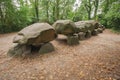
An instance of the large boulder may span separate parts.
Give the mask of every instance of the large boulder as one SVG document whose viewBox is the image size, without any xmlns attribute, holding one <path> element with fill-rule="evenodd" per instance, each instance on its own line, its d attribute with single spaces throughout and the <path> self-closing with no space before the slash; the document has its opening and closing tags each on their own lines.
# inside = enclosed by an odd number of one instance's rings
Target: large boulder
<svg viewBox="0 0 120 80">
<path fill-rule="evenodd" d="M 99 23 L 99 27 L 97 28 L 102 28 L 100 29 L 105 30 L 105 26 Z"/>
<path fill-rule="evenodd" d="M 98 33 L 98 29 L 94 29 L 91 34 L 94 36 L 98 35 L 99 31 Z"/>
<path fill-rule="evenodd" d="M 78 34 L 79 40 L 84 40 L 85 38 L 86 33 L 82 32 L 79 32 Z"/>
<path fill-rule="evenodd" d="M 47 53 L 51 52 L 55 50 L 53 45 L 50 43 L 46 43 L 40 46 L 42 47 L 39 49 L 39 53 Z"/>
<path fill-rule="evenodd" d="M 98 29 L 98 33 L 102 33 L 103 32 L 103 28 L 98 28 L 97 31 Z"/>
<path fill-rule="evenodd" d="M 69 35 L 74 34 L 76 31 L 76 26 L 73 21 L 69 20 L 60 20 L 56 21 L 53 25 L 53 26 L 58 34 Z"/>
<path fill-rule="evenodd" d="M 23 55 L 31 53 L 31 46 L 23 45 L 15 44 L 14 46 L 10 48 L 7 54 L 7 55 L 12 57 L 15 56 L 25 56 Z"/>
<path fill-rule="evenodd" d="M 88 31 L 88 27 L 91 27 L 91 24 L 80 21 L 79 22 L 75 22 L 76 27 L 77 29 L 77 33 L 82 32 L 87 32 Z"/>
<path fill-rule="evenodd" d="M 95 20 L 89 20 L 84 22 L 88 23 L 92 24 L 92 25 L 96 30 L 99 26 L 99 22 Z"/>
<path fill-rule="evenodd" d="M 85 35 L 85 38 L 90 38 L 92 35 L 91 36 L 91 32 L 92 31 L 88 30 Z"/>
<path fill-rule="evenodd" d="M 98 28 L 99 27 L 99 23 L 97 21 L 93 20 L 89 20 L 87 21 L 81 21 L 75 22 L 75 24 L 77 27 L 78 32 L 87 32 L 89 29 L 92 33 L 93 30 Z"/>
<path fill-rule="evenodd" d="M 26 27 L 19 32 L 18 33 L 14 38 L 13 42 L 16 43 L 20 44 L 21 45 L 26 44 L 27 45 L 31 45 L 38 46 L 42 43 L 44 43 L 54 40 L 56 37 L 56 33 L 53 27 L 46 23 L 36 23 L 31 25 L 27 27 Z"/>
<path fill-rule="evenodd" d="M 71 35 L 73 36 L 68 36 L 67 40 L 67 44 L 70 45 L 78 45 L 79 43 L 79 39 L 78 35 Z"/>
</svg>

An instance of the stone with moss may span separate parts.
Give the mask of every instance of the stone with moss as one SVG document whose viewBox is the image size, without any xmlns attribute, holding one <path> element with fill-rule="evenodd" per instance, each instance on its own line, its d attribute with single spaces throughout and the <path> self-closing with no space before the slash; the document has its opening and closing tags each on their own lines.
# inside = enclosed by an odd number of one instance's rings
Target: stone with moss
<svg viewBox="0 0 120 80">
<path fill-rule="evenodd" d="M 76 26 L 73 21 L 69 20 L 58 20 L 51 26 L 53 26 L 58 34 L 69 35 L 71 35 L 75 33 L 76 31 Z"/>
<path fill-rule="evenodd" d="M 99 25 L 98 21 L 93 20 L 89 20 L 87 21 L 81 21 L 75 22 L 75 24 L 77 28 L 78 32 L 87 32 L 89 29 L 92 33 L 93 30 L 98 28 L 99 26 Z"/>
<path fill-rule="evenodd" d="M 91 36 L 91 32 L 92 31 L 88 30 L 85 35 L 85 38 L 90 38 L 92 35 Z"/>
<path fill-rule="evenodd" d="M 78 45 L 79 44 L 79 40 L 78 35 L 71 35 L 73 36 L 68 36 L 67 40 L 67 44 L 70 45 Z"/>
<path fill-rule="evenodd" d="M 84 40 L 85 39 L 85 35 L 87 35 L 83 32 L 79 32 L 78 34 L 79 40 Z"/>
<path fill-rule="evenodd" d="M 31 53 L 31 46 L 23 45 L 15 44 L 17 45 L 15 45 L 9 49 L 9 50 L 7 54 L 7 55 L 11 57 L 16 56 L 23 56 L 23 55 Z"/>
<path fill-rule="evenodd" d="M 44 43 L 54 40 L 56 37 L 56 33 L 53 27 L 47 23 L 35 23 L 31 25 L 27 27 L 26 27 L 19 32 L 18 33 L 14 38 L 13 42 L 16 43 L 20 44 L 21 45 L 25 45 L 23 44 L 27 45 L 31 45 L 38 46 L 42 43 Z"/>
<path fill-rule="evenodd" d="M 40 53 L 49 53 L 55 50 L 53 45 L 50 43 L 46 43 L 42 45 L 41 46 L 39 52 Z"/>
<path fill-rule="evenodd" d="M 97 29 L 99 33 L 103 33 L 103 28 L 99 28 Z"/>
<path fill-rule="evenodd" d="M 94 36 L 98 35 L 99 31 L 98 33 L 98 29 L 94 29 L 91 34 Z"/>
</svg>

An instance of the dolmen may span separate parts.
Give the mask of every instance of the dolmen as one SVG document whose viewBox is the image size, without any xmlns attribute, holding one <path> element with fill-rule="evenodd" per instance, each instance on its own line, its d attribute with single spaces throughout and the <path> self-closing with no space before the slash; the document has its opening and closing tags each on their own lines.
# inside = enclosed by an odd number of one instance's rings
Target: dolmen
<svg viewBox="0 0 120 80">
<path fill-rule="evenodd" d="M 76 28 L 77 30 L 76 26 L 73 21 L 69 20 L 57 20 L 52 26 L 54 27 L 57 33 L 57 34 L 61 34 L 67 36 L 67 44 L 71 45 L 75 45 L 79 44 L 79 41 L 78 36 L 74 35 L 76 32 Z"/>
<path fill-rule="evenodd" d="M 53 40 L 57 37 L 57 36 L 56 32 L 52 26 L 47 23 L 35 23 L 31 25 L 27 27 L 26 27 L 19 32 L 17 34 L 14 38 L 13 41 L 13 43 L 17 43 L 11 48 L 10 49 L 8 52 L 8 55 L 11 56 L 20 55 L 20 56 L 25 54 L 32 53 L 32 52 L 34 49 L 38 49 L 38 52 L 41 53 L 46 53 L 54 51 L 54 46 L 49 42 Z"/>
<path fill-rule="evenodd" d="M 55 29 L 57 33 L 58 34 L 62 34 L 67 36 L 67 43 L 70 45 L 74 45 L 79 44 L 79 40 L 83 40 L 87 38 L 89 38 L 93 35 L 94 36 L 98 34 L 98 33 L 102 33 L 105 28 L 104 26 L 99 23 L 99 22 L 94 20 L 82 21 L 74 22 L 70 20 L 60 20 L 56 21 L 53 25 L 53 26 Z"/>
<path fill-rule="evenodd" d="M 78 31 L 77 32 L 80 40 L 84 40 L 85 38 L 89 38 L 93 35 L 94 36 L 98 34 L 98 33 L 102 33 L 105 28 L 105 27 L 98 22 L 98 21 L 93 20 L 89 20 L 87 21 L 81 21 L 75 22 L 75 24 L 77 28 Z"/>
</svg>

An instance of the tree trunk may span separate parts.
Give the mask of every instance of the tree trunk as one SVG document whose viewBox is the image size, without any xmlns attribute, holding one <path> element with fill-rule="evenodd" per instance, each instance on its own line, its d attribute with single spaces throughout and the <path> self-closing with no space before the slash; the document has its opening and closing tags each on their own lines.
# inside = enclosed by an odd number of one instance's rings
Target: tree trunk
<svg viewBox="0 0 120 80">
<path fill-rule="evenodd" d="M 49 1 L 47 1 L 46 4 L 46 16 L 48 22 L 49 20 Z"/>
<path fill-rule="evenodd" d="M 52 14 L 53 18 L 53 21 L 55 21 L 55 6 L 53 6 L 53 10 Z"/>
<path fill-rule="evenodd" d="M 88 20 L 92 19 L 91 18 L 91 11 L 88 11 Z"/>
<path fill-rule="evenodd" d="M 0 20 L 2 24 L 4 22 L 2 9 L 0 4 Z"/>
<path fill-rule="evenodd" d="M 92 19 L 91 18 L 91 9 L 92 11 L 91 7 L 92 9 L 91 0 L 89 0 L 87 5 L 86 3 L 85 6 L 85 7 L 87 11 L 88 15 L 88 20 Z"/>
<path fill-rule="evenodd" d="M 94 3 L 95 8 L 94 15 L 95 20 L 96 18 L 97 13 L 99 2 L 99 0 L 95 0 Z"/>
<path fill-rule="evenodd" d="M 89 0 L 89 11 L 88 18 L 90 21 L 91 17 L 91 0 Z"/>
<path fill-rule="evenodd" d="M 38 0 L 35 0 L 35 13 L 37 21 L 39 21 L 39 13 L 38 4 Z"/>
<path fill-rule="evenodd" d="M 59 0 L 56 0 L 56 18 L 54 19 L 58 20 L 59 18 Z"/>
</svg>

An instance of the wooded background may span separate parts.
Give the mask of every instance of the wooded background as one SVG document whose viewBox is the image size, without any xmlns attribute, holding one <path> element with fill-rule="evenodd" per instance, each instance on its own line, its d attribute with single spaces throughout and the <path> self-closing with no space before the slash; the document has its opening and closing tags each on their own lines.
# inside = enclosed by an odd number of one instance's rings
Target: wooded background
<svg viewBox="0 0 120 80">
<path fill-rule="evenodd" d="M 21 29 L 26 26 L 36 22 L 47 22 L 51 24 L 55 22 L 56 20 L 63 19 L 69 19 L 75 21 L 86 20 L 90 20 L 92 19 L 100 21 L 105 27 L 114 29 L 119 31 L 120 29 L 120 0 L 76 0 L 78 1 L 74 0 L 0 0 L 0 33 L 3 33 L 17 31 Z"/>
</svg>

